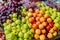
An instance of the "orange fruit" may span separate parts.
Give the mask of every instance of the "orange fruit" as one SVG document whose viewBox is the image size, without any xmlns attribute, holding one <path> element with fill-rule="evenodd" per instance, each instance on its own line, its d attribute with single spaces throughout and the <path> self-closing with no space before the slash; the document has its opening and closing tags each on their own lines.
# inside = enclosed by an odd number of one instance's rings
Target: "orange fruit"
<svg viewBox="0 0 60 40">
<path fill-rule="evenodd" d="M 43 12 L 45 11 L 41 10 L 38 12 L 43 15 L 45 13 Z"/>
<path fill-rule="evenodd" d="M 39 38 L 39 34 L 34 34 L 34 38 L 37 39 Z"/>
<path fill-rule="evenodd" d="M 36 29 L 35 32 L 37 34 L 41 34 L 41 30 L 40 29 Z"/>
<path fill-rule="evenodd" d="M 37 9 L 36 8 L 35 13 L 39 13 L 39 9 Z"/>
<path fill-rule="evenodd" d="M 45 34 L 46 32 L 45 28 L 44 30 L 43 28 L 42 33 Z"/>
<path fill-rule="evenodd" d="M 53 28 L 55 31 L 58 30 L 56 26 L 53 27 Z"/>
<path fill-rule="evenodd" d="M 33 29 L 37 29 L 37 25 L 35 24 L 33 24 L 32 27 Z"/>
<path fill-rule="evenodd" d="M 34 17 L 30 17 L 29 20 L 30 23 L 33 23 L 34 21 Z"/>
</svg>

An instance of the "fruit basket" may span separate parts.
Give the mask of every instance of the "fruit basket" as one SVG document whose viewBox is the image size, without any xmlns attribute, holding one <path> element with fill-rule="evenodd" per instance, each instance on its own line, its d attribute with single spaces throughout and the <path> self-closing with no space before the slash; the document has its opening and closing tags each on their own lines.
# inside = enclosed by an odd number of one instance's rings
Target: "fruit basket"
<svg viewBox="0 0 60 40">
<path fill-rule="evenodd" d="M 21 1 L 17 0 L 19 1 L 13 1 L 15 0 L 11 1 L 11 0 L 6 3 L 2 3 L 4 4 L 0 3 L 0 30 L 1 28 L 0 35 L 0 40 L 6 40 L 4 39 L 9 40 L 56 40 L 60 39 L 60 30 L 59 32 L 60 28 L 60 12 L 57 11 L 55 7 L 51 8 L 50 6 L 47 6 L 45 2 L 47 1 L 40 1 L 39 0 L 36 2 L 37 1 L 32 1 L 26 0 L 28 1 L 24 0 L 19 0 Z M 54 2 L 57 0 L 53 1 Z M 49 2 L 51 0 L 48 1 Z"/>
</svg>

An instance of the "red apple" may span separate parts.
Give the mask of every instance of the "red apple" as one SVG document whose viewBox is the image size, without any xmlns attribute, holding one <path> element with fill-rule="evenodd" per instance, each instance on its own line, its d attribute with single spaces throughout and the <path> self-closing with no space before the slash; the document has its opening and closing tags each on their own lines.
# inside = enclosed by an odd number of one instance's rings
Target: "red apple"
<svg viewBox="0 0 60 40">
<path fill-rule="evenodd" d="M 52 29 L 53 26 L 53 23 L 49 23 L 49 25 Z"/>
<path fill-rule="evenodd" d="M 46 28 L 47 32 L 48 31 L 50 30 L 50 26 L 48 25 Z"/>
</svg>

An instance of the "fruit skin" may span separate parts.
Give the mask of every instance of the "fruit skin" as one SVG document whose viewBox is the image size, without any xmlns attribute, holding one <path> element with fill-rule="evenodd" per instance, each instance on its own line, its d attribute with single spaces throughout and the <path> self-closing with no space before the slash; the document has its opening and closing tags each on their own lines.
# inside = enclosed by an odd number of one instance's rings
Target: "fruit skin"
<svg viewBox="0 0 60 40">
<path fill-rule="evenodd" d="M 41 23 L 39 26 L 39 29 L 43 29 L 44 27 Z"/>
<path fill-rule="evenodd" d="M 34 11 L 30 8 L 29 11 L 30 12 Z"/>
<path fill-rule="evenodd" d="M 38 34 L 34 34 L 34 38 L 37 39 L 39 38 L 39 35 Z"/>
<path fill-rule="evenodd" d="M 38 21 L 36 22 L 37 26 L 40 24 L 40 21 Z"/>
<path fill-rule="evenodd" d="M 55 31 L 53 34 L 54 38 L 55 37 L 57 36 L 57 32 Z"/>
<path fill-rule="evenodd" d="M 53 26 L 53 23 L 49 23 L 49 25 L 52 29 Z"/>
<path fill-rule="evenodd" d="M 37 17 L 42 17 L 42 14 L 37 14 Z"/>
<path fill-rule="evenodd" d="M 32 18 L 29 18 L 29 22 L 32 23 L 34 22 L 34 17 L 30 17 Z"/>
<path fill-rule="evenodd" d="M 40 29 L 36 29 L 35 32 L 37 34 L 41 34 L 41 33 Z"/>
<path fill-rule="evenodd" d="M 50 23 L 52 22 L 52 19 L 51 18 L 47 18 L 47 22 Z"/>
<path fill-rule="evenodd" d="M 36 8 L 35 13 L 39 13 L 39 9 L 37 9 Z"/>
<path fill-rule="evenodd" d="M 54 31 L 52 27 L 49 31 L 51 33 L 55 32 Z"/>
<path fill-rule="evenodd" d="M 36 17 L 36 21 L 39 21 L 40 17 Z"/>
<path fill-rule="evenodd" d="M 41 9 L 39 13 L 43 15 L 44 13 L 43 9 L 42 11 Z"/>
<path fill-rule="evenodd" d="M 47 32 L 48 31 L 50 30 L 50 26 L 48 25 L 46 28 Z"/>
<path fill-rule="evenodd" d="M 45 40 L 45 35 L 40 35 L 40 40 Z"/>
<path fill-rule="evenodd" d="M 56 26 L 53 27 L 53 28 L 56 32 L 58 30 Z"/>
<path fill-rule="evenodd" d="M 38 15 L 35 13 L 33 13 L 33 17 L 36 17 Z"/>
<path fill-rule="evenodd" d="M 44 30 L 43 28 L 42 33 L 45 34 L 46 32 L 45 28 Z"/>
<path fill-rule="evenodd" d="M 37 29 L 37 25 L 35 24 L 33 24 L 32 27 L 33 29 Z"/>
<path fill-rule="evenodd" d="M 40 19 L 40 22 L 44 22 L 45 20 L 44 16 L 43 18 L 42 16 Z"/>
<path fill-rule="evenodd" d="M 34 29 L 31 29 L 30 32 L 33 33 L 34 33 Z"/>
<path fill-rule="evenodd" d="M 47 26 L 47 22 L 43 22 L 42 24 L 45 28 Z"/>
<path fill-rule="evenodd" d="M 33 16 L 33 14 L 29 12 L 28 15 L 29 17 Z"/>
<path fill-rule="evenodd" d="M 48 33 L 47 37 L 50 39 L 54 36 L 50 33 Z"/>
<path fill-rule="evenodd" d="M 46 19 L 50 17 L 49 14 L 45 14 L 44 17 L 45 19 L 46 17 Z"/>
</svg>

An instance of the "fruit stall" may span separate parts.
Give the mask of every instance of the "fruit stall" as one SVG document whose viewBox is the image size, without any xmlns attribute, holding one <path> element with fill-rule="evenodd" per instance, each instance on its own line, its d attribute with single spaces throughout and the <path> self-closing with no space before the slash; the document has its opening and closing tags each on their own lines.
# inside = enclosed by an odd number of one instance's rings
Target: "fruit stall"
<svg viewBox="0 0 60 40">
<path fill-rule="evenodd" d="M 3 0 L 3 2 L 0 2 L 0 40 L 59 40 L 60 38 L 60 0 Z"/>
</svg>

